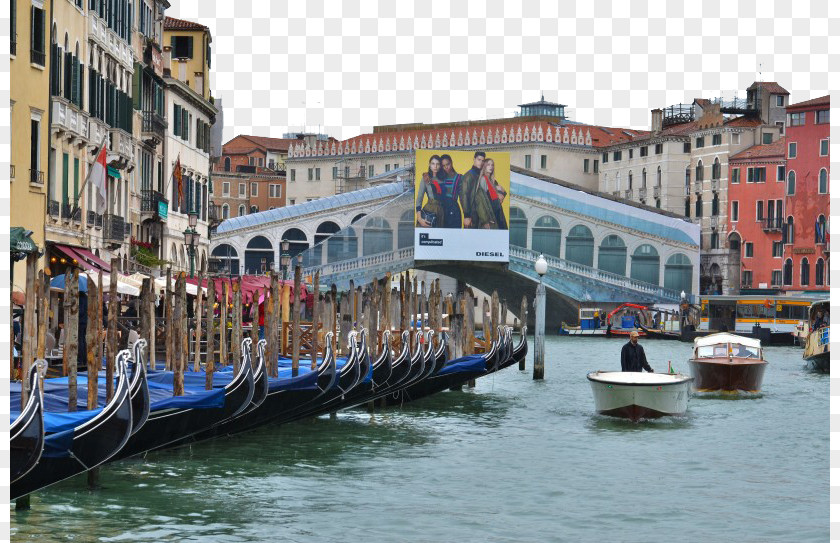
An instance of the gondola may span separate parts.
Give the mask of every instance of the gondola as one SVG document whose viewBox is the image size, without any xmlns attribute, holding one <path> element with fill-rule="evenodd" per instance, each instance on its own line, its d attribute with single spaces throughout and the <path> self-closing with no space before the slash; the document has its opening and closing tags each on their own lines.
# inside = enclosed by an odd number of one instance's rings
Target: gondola
<svg viewBox="0 0 840 543">
<path fill-rule="evenodd" d="M 133 419 L 132 430 L 132 434 L 136 433 L 147 421 L 150 411 L 150 393 L 148 387 L 145 360 L 143 356 L 147 343 L 145 339 L 138 339 L 132 347 L 133 359 L 131 382 L 129 387 L 132 406 L 132 415 Z"/>
<path fill-rule="evenodd" d="M 10 482 L 14 483 L 36 466 L 41 457 L 44 446 L 43 392 L 40 383 L 39 374 L 44 375 L 48 366 L 45 360 L 37 360 L 30 368 L 28 380 L 29 397 L 26 405 L 10 427 Z"/>
<path fill-rule="evenodd" d="M 248 408 L 254 393 L 254 377 L 251 364 L 241 364 L 238 372 L 223 389 L 216 389 L 209 391 L 195 390 L 195 395 L 169 396 L 156 401 L 152 400 L 151 411 L 145 425 L 133 435 L 114 459 L 120 459 L 171 445 L 231 418 Z M 167 379 L 171 377 L 171 372 L 154 372 L 158 377 L 164 373 Z"/>
<path fill-rule="evenodd" d="M 118 353 L 117 362 L 119 373 L 117 384 L 111 401 L 95 416 L 71 429 L 48 436 L 45 441 L 45 450 L 36 468 L 30 471 L 11 485 L 11 499 L 15 499 L 73 476 L 96 467 L 110 459 L 119 452 L 129 439 L 133 428 L 132 405 L 129 392 L 128 373 L 128 361 L 131 355 L 127 349 Z"/>
<path fill-rule="evenodd" d="M 520 329 L 520 341 L 513 349 L 513 354 L 510 361 L 507 365 L 519 364 L 525 361 L 528 352 L 527 335 L 527 326 L 523 325 Z"/>
</svg>

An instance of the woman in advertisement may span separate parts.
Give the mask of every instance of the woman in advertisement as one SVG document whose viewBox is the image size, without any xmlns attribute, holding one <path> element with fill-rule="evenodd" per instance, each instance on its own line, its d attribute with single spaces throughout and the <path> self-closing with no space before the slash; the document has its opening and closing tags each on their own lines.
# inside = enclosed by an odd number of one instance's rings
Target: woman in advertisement
<svg viewBox="0 0 840 543">
<path fill-rule="evenodd" d="M 429 161 L 428 171 L 424 173 L 416 193 L 416 225 L 422 227 L 433 228 L 442 226 L 441 222 L 443 218 L 443 209 L 441 203 L 443 196 L 441 185 L 442 176 L 441 169 L 441 158 L 437 155 L 432 155 Z M 423 205 L 424 196 L 429 200 Z"/>
<path fill-rule="evenodd" d="M 473 194 L 473 220 L 477 228 L 507 230 L 508 228 L 502 205 L 503 200 L 508 195 L 497 181 L 495 175 L 495 164 L 493 159 L 487 158 L 483 163 Z"/>
</svg>

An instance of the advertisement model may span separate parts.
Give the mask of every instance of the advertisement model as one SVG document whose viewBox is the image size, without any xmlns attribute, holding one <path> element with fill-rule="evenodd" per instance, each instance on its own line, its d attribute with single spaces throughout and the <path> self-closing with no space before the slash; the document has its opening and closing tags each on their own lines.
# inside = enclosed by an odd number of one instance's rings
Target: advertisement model
<svg viewBox="0 0 840 543">
<path fill-rule="evenodd" d="M 510 153 L 496 152 L 436 150 L 416 150 L 415 165 L 415 260 L 444 260 L 509 262 Z"/>
</svg>

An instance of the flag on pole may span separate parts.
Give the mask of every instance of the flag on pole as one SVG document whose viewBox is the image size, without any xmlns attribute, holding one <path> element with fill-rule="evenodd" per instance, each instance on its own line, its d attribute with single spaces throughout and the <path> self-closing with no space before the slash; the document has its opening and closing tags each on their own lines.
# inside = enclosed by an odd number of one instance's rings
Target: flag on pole
<svg viewBox="0 0 840 543">
<path fill-rule="evenodd" d="M 173 176 L 177 183 L 178 197 L 179 202 L 183 201 L 183 188 L 181 167 L 180 160 L 180 154 L 179 154 L 174 165 Z"/>
<path fill-rule="evenodd" d="M 102 144 L 94 162 L 89 169 L 88 176 L 85 183 L 90 182 L 91 186 L 96 189 L 95 193 L 96 203 L 96 212 L 101 215 L 106 211 L 107 195 L 106 185 L 107 167 L 107 146 Z"/>
</svg>

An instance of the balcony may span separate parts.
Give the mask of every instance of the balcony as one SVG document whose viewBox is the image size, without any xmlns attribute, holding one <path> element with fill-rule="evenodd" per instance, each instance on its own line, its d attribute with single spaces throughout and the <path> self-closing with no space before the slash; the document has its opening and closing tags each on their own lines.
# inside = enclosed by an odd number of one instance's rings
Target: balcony
<svg viewBox="0 0 840 543">
<path fill-rule="evenodd" d="M 99 18 L 95 11 L 91 10 L 87 18 L 89 26 L 89 38 L 96 42 L 113 57 L 119 61 L 127 68 L 132 66 L 133 62 L 133 50 L 130 45 L 116 34 L 113 30 L 109 29 L 106 21 Z"/>
<path fill-rule="evenodd" d="M 781 231 L 783 227 L 783 217 L 770 217 L 762 219 L 762 229 L 767 232 L 774 231 Z"/>
<path fill-rule="evenodd" d="M 103 221 L 103 240 L 122 243 L 125 237 L 125 221 L 123 217 L 112 214 L 105 214 Z"/>
<path fill-rule="evenodd" d="M 29 169 L 29 181 L 31 184 L 40 185 L 44 185 L 44 172 L 39 170 Z"/>
<path fill-rule="evenodd" d="M 154 111 L 142 111 L 143 118 L 141 136 L 147 145 L 156 146 L 165 140 L 165 135 L 168 125 L 167 120 Z"/>
<path fill-rule="evenodd" d="M 82 210 L 78 207 L 71 203 L 61 203 L 61 217 L 67 222 L 71 220 L 75 223 L 80 224 L 82 217 Z"/>
<path fill-rule="evenodd" d="M 165 221 L 168 217 L 168 201 L 161 192 L 151 190 L 141 190 L 141 213 L 145 216 L 150 216 L 157 220 Z"/>
<path fill-rule="evenodd" d="M 30 53 L 30 62 L 37 65 L 41 66 L 45 66 L 45 52 L 36 50 L 31 48 Z"/>
<path fill-rule="evenodd" d="M 633 191 L 632 189 L 628 189 L 624 191 L 624 198 L 628 200 L 631 200 L 633 197 Z"/>
<path fill-rule="evenodd" d="M 703 189 L 703 181 L 701 180 L 695 180 L 694 183 L 694 192 L 698 194 L 702 193 Z"/>
<path fill-rule="evenodd" d="M 647 198 L 647 189 L 644 187 L 643 187 L 639 189 L 639 197 L 642 201 L 643 200 Z"/>
<path fill-rule="evenodd" d="M 83 145 L 87 142 L 89 135 L 89 114 L 79 110 L 75 105 L 60 97 L 52 97 L 52 124 L 58 136 L 66 136 L 72 144 L 76 138 L 80 138 L 85 141 L 77 142 Z"/>
<path fill-rule="evenodd" d="M 50 217 L 57 219 L 60 215 L 60 205 L 58 201 L 53 200 L 49 200 L 47 207 L 47 212 Z"/>
<path fill-rule="evenodd" d="M 101 230 L 103 226 L 103 222 L 104 216 L 101 214 L 96 214 L 95 221 L 95 225 L 96 229 Z"/>
<path fill-rule="evenodd" d="M 119 169 L 124 169 L 133 161 L 133 143 L 131 135 L 121 129 L 115 128 L 110 128 L 110 141 L 109 150 L 114 154 L 118 155 L 116 162 L 111 158 L 110 165 Z"/>
<path fill-rule="evenodd" d="M 660 198 L 661 196 L 661 186 L 656 186 L 653 188 L 653 192 L 654 198 Z"/>
<path fill-rule="evenodd" d="M 714 177 L 711 181 L 711 187 L 712 191 L 718 191 L 720 187 L 720 179 L 714 179 Z"/>
<path fill-rule="evenodd" d="M 95 211 L 89 210 L 88 209 L 87 214 L 86 227 L 90 228 L 94 227 L 96 222 L 96 215 Z"/>
</svg>

